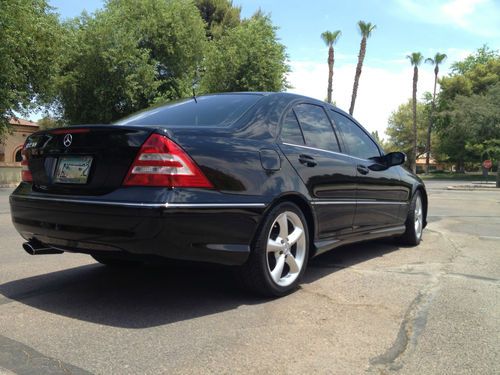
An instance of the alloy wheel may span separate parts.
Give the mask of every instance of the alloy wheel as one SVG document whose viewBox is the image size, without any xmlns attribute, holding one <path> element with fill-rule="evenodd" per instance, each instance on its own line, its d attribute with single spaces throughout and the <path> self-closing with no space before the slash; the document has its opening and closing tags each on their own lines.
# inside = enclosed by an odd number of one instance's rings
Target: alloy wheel
<svg viewBox="0 0 500 375">
<path fill-rule="evenodd" d="M 297 279 L 304 264 L 306 253 L 306 236 L 304 226 L 301 220 L 297 214 L 291 211 L 285 211 L 276 218 L 271 227 L 267 243 L 267 268 L 272 280 L 279 286 L 285 287 L 291 284 Z"/>
</svg>

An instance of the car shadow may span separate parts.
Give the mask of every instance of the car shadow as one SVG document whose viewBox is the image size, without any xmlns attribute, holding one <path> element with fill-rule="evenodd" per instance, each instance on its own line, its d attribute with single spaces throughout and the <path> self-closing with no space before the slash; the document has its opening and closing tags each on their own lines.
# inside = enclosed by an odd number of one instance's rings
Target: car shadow
<svg viewBox="0 0 500 375">
<path fill-rule="evenodd" d="M 125 268 L 117 269 L 95 264 L 88 265 L 17 280 L 0 285 L 0 292 L 5 298 L 0 303 L 7 303 L 13 300 L 41 310 L 76 319 L 110 326 L 135 329 L 153 327 L 196 318 L 234 309 L 240 306 L 265 303 L 273 300 L 257 297 L 240 289 L 234 279 L 233 268 L 179 263 L 175 266 Z M 384 255 L 400 248 L 391 242 L 372 241 L 360 244 L 343 247 L 319 256 L 311 260 L 303 282 L 311 283 L 338 270 Z"/>
</svg>

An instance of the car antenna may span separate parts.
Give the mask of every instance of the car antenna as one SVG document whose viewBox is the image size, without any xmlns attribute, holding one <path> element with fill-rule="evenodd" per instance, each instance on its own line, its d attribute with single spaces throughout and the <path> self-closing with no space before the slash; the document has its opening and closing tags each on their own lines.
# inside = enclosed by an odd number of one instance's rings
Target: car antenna
<svg viewBox="0 0 500 375">
<path fill-rule="evenodd" d="M 192 93 L 193 91 L 193 95 L 192 97 L 197 105 L 197 101 L 195 89 L 193 86 Z"/>
</svg>

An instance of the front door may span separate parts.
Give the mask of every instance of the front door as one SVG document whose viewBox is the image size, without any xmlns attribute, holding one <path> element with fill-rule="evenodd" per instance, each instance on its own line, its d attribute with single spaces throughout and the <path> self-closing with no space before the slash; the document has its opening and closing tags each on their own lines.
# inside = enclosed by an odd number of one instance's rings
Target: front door
<svg viewBox="0 0 500 375">
<path fill-rule="evenodd" d="M 312 204 L 317 217 L 318 229 L 317 234 L 319 238 L 328 238 L 352 232 L 355 207 L 355 185 L 356 171 L 351 159 L 347 155 L 341 154 L 337 137 L 331 123 L 322 106 L 310 104 L 298 104 L 285 115 L 282 126 L 280 147 L 305 184 L 312 199 Z"/>
<path fill-rule="evenodd" d="M 378 228 L 402 225 L 400 211 L 401 207 L 406 204 L 406 193 L 402 186 L 398 168 L 373 168 L 375 162 L 369 158 L 381 156 L 380 151 L 377 145 L 368 135 L 363 128 L 347 117 L 340 113 L 332 110 L 331 113 L 337 126 L 340 130 L 343 142 L 356 167 L 356 200 L 357 204 L 353 227 L 353 231 L 367 231 Z"/>
</svg>

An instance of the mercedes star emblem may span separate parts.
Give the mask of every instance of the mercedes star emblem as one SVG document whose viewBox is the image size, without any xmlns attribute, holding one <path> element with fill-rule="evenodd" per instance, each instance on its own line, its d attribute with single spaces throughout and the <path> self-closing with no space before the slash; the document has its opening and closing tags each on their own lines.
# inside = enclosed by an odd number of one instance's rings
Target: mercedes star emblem
<svg viewBox="0 0 500 375">
<path fill-rule="evenodd" d="M 63 143 L 65 147 L 69 147 L 71 145 L 72 141 L 72 136 L 71 134 L 67 134 L 64 136 Z"/>
</svg>

